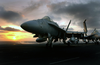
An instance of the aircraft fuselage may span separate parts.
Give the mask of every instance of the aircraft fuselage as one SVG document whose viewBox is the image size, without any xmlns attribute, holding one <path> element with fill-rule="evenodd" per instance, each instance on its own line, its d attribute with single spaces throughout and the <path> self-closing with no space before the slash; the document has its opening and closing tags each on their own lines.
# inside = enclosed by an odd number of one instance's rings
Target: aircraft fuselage
<svg viewBox="0 0 100 65">
<path fill-rule="evenodd" d="M 36 20 L 28 21 L 22 24 L 21 27 L 25 30 L 34 34 L 38 34 L 43 35 L 50 33 L 52 36 L 57 36 L 58 34 L 58 30 L 54 27 L 49 25 L 48 23 L 51 23 L 58 27 L 59 27 L 57 23 L 49 21 L 45 19 L 40 19 Z"/>
</svg>

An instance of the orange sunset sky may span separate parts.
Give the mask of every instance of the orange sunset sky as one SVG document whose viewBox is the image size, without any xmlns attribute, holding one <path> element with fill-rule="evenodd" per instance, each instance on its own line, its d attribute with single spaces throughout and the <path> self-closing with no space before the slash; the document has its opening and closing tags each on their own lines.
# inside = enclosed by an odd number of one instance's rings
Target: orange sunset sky
<svg viewBox="0 0 100 65">
<path fill-rule="evenodd" d="M 83 22 L 86 18 L 87 20 L 88 34 L 89 34 L 94 30 L 92 29 L 97 28 L 99 32 L 100 24 L 100 14 L 99 16 L 100 10 L 100 1 L 98 0 L 97 1 L 91 0 L 0 0 L 0 41 L 35 41 L 36 38 L 33 38 L 33 36 L 34 34 L 28 32 L 23 30 L 23 29 L 19 26 L 23 23 L 30 20 L 34 20 L 43 18 L 44 16 L 48 16 L 54 21 L 62 28 L 66 28 L 66 25 L 67 27 L 69 21 L 72 20 L 72 22 L 69 28 L 69 30 L 76 31 L 83 31 Z"/>
</svg>

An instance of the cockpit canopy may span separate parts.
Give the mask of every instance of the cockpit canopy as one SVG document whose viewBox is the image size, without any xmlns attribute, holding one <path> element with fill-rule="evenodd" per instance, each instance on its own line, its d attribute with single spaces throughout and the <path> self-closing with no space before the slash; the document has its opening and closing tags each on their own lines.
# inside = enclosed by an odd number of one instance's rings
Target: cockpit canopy
<svg viewBox="0 0 100 65">
<path fill-rule="evenodd" d="M 41 19 L 45 19 L 51 22 L 52 22 L 52 21 L 49 16 L 46 16 Z"/>
</svg>

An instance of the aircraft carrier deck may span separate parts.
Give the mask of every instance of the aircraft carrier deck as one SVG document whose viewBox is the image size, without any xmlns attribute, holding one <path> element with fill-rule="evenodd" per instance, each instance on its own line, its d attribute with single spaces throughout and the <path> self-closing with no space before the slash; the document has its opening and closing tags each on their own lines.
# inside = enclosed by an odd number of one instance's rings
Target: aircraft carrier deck
<svg viewBox="0 0 100 65">
<path fill-rule="evenodd" d="M 39 44 L 35 42 L 0 42 L 0 65 L 100 65 L 100 45 L 96 45 L 92 43 L 86 44 L 80 43 L 77 45 L 72 45 L 69 47 L 66 45 L 62 43 L 56 43 L 52 45 L 54 45 L 53 48 L 46 48 L 45 45 L 47 43 L 43 43 Z"/>
</svg>

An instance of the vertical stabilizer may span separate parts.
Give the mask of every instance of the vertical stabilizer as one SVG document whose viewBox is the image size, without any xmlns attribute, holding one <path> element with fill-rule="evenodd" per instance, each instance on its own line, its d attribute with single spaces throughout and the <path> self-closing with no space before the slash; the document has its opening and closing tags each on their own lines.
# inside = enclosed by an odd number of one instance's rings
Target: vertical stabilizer
<svg viewBox="0 0 100 65">
<path fill-rule="evenodd" d="M 85 21 L 83 23 L 85 35 L 87 36 L 87 31 L 88 33 L 86 23 L 86 18 Z"/>
<path fill-rule="evenodd" d="M 71 19 L 66 29 L 66 31 L 67 31 L 71 22 Z"/>
</svg>

